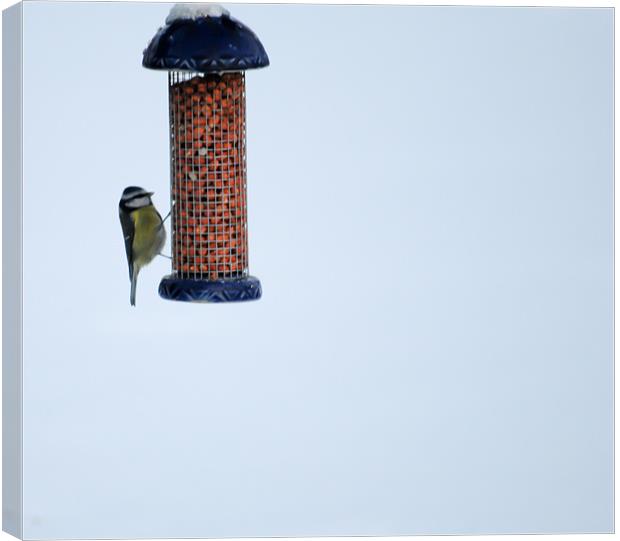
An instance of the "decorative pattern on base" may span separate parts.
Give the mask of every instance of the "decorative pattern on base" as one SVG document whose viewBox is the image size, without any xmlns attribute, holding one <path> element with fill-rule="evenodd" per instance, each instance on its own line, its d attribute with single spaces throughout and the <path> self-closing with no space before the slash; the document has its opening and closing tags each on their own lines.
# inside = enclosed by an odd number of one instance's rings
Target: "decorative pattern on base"
<svg viewBox="0 0 620 541">
<path fill-rule="evenodd" d="M 169 275 L 163 278 L 159 286 L 159 294 L 163 299 L 190 302 L 211 303 L 232 302 L 237 302 L 257 300 L 261 298 L 262 292 L 260 281 L 256 278 L 251 276 L 239 279 L 206 281 L 180 278 L 173 275 Z"/>
</svg>

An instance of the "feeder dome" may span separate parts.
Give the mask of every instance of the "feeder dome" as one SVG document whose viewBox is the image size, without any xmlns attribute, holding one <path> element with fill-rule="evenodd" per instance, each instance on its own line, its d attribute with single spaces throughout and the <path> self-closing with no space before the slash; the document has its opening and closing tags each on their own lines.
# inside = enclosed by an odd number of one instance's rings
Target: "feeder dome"
<svg viewBox="0 0 620 541">
<path fill-rule="evenodd" d="M 166 21 L 165 26 L 159 29 L 144 52 L 142 65 L 146 68 L 164 70 L 187 70 L 205 73 L 212 72 L 235 71 L 265 67 L 269 65 L 269 59 L 263 46 L 256 35 L 246 26 L 230 16 L 227 10 L 215 4 L 178 4 L 172 10 Z"/>
</svg>

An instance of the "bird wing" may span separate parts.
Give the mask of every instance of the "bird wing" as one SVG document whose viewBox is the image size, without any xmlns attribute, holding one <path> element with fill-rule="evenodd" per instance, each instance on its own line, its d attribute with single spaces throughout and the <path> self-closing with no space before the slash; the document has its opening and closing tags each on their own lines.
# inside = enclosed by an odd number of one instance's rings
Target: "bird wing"
<svg viewBox="0 0 620 541">
<path fill-rule="evenodd" d="M 135 231 L 134 221 L 129 213 L 120 211 L 119 213 L 122 230 L 124 238 L 125 246 L 129 269 L 129 275 L 131 281 L 133 272 L 132 248 Z"/>
</svg>

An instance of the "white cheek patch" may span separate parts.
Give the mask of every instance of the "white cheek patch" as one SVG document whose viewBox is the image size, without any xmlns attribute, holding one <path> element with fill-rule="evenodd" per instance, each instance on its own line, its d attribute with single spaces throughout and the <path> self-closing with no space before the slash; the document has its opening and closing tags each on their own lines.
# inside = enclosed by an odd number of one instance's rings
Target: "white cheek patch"
<svg viewBox="0 0 620 541">
<path fill-rule="evenodd" d="M 142 207 L 147 206 L 150 204 L 150 200 L 149 196 L 143 196 L 131 200 L 126 203 L 126 206 L 130 208 L 138 208 Z"/>
</svg>

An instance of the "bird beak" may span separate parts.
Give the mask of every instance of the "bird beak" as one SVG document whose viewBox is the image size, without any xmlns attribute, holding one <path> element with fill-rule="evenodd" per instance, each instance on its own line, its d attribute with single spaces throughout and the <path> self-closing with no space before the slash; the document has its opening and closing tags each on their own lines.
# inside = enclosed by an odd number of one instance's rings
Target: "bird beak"
<svg viewBox="0 0 620 541">
<path fill-rule="evenodd" d="M 148 195 L 149 197 L 153 196 L 155 192 L 148 192 Z"/>
</svg>

